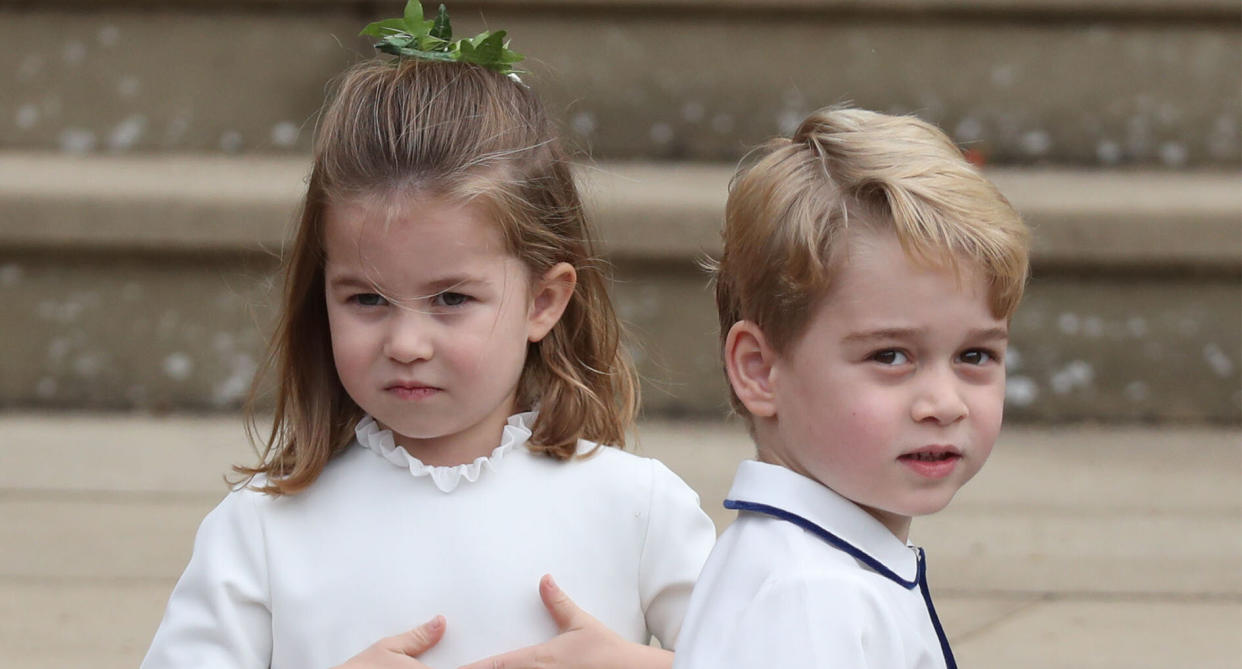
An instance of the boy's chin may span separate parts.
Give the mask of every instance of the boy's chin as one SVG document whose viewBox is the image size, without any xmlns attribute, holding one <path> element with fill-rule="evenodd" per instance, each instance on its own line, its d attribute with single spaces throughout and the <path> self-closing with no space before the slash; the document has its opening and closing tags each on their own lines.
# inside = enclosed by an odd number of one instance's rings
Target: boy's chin
<svg viewBox="0 0 1242 669">
<path fill-rule="evenodd" d="M 914 501 L 905 507 L 903 515 L 915 518 L 932 515 L 940 512 L 947 508 L 955 495 L 956 491 L 943 498 L 924 500 L 918 500 Z"/>
<path fill-rule="evenodd" d="M 912 519 L 936 514 L 948 507 L 955 493 L 947 496 L 924 499 L 911 499 L 879 507 L 871 506 L 854 500 L 850 500 L 866 510 L 873 515 L 882 515 L 897 518 Z"/>
</svg>

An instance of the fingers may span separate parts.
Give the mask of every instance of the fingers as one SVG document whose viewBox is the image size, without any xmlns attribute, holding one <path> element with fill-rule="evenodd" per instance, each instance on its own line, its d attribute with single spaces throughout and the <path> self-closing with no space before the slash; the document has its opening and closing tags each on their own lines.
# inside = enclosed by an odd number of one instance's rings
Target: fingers
<svg viewBox="0 0 1242 669">
<path fill-rule="evenodd" d="M 562 633 L 577 626 L 583 613 L 579 607 L 557 585 L 550 574 L 545 574 L 541 579 L 539 588 L 542 601 L 557 625 L 558 629 Z"/>
<path fill-rule="evenodd" d="M 431 620 L 404 633 L 389 638 L 384 645 L 387 650 L 412 657 L 417 657 L 435 646 L 443 637 L 445 630 L 445 620 L 443 616 L 438 615 Z"/>
<path fill-rule="evenodd" d="M 530 646 L 487 658 L 458 668 L 462 669 L 529 669 L 549 666 L 554 663 L 552 657 L 551 643 Z M 539 589 L 541 598 L 561 634 L 578 627 L 585 614 L 556 584 L 550 575 L 545 575 L 540 579 Z"/>
<path fill-rule="evenodd" d="M 540 666 L 538 662 L 538 655 L 535 647 L 527 647 L 487 658 L 458 668 L 459 669 L 523 669 Z"/>
</svg>

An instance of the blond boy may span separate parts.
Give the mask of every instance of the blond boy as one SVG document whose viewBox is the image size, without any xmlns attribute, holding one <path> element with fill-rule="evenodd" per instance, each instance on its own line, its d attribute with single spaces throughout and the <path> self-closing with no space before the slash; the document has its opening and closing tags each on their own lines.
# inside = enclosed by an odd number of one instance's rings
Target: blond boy
<svg viewBox="0 0 1242 669">
<path fill-rule="evenodd" d="M 758 458 L 741 463 L 725 506 L 739 510 L 738 519 L 721 535 L 693 594 L 675 662 L 676 669 L 847 667 L 909 668 L 956 667 L 928 593 L 922 551 L 907 543 L 911 517 L 937 512 L 983 466 L 1001 426 L 1008 326 L 1026 281 L 1028 232 L 1007 200 L 966 161 L 945 134 L 923 121 L 853 109 L 825 109 L 808 116 L 791 139 L 772 140 L 734 177 L 726 211 L 724 251 L 715 273 L 725 364 L 735 409 L 748 421 Z"/>
</svg>

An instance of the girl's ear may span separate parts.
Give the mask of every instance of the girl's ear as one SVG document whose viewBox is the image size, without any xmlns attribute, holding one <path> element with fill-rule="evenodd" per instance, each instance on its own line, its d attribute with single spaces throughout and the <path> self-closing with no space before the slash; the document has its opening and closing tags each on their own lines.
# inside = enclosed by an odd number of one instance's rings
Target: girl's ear
<svg viewBox="0 0 1242 669">
<path fill-rule="evenodd" d="M 776 404 L 773 386 L 773 368 L 776 361 L 776 354 L 769 346 L 763 333 L 755 323 L 750 321 L 738 321 L 729 329 L 724 346 L 724 361 L 727 376 L 734 392 L 750 414 L 756 417 L 773 417 L 776 413 Z"/>
<path fill-rule="evenodd" d="M 573 294 L 576 284 L 576 270 L 568 263 L 562 262 L 556 264 L 534 283 L 528 318 L 528 341 L 537 342 L 544 338 L 561 317 Z"/>
</svg>

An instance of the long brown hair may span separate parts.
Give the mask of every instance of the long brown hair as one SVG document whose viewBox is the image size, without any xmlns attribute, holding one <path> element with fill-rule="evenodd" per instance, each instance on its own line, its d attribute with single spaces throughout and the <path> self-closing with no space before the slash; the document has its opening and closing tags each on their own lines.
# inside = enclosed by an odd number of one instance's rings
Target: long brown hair
<svg viewBox="0 0 1242 669">
<path fill-rule="evenodd" d="M 247 408 L 247 432 L 262 457 L 257 467 L 234 466 L 245 482 L 268 494 L 292 494 L 312 484 L 331 458 L 346 447 L 363 412 L 347 394 L 335 371 L 326 308 L 324 282 L 324 212 L 330 202 L 369 194 L 430 195 L 482 202 L 502 231 L 509 252 L 524 262 L 534 278 L 563 261 L 577 270 L 577 285 L 563 316 L 543 340 L 530 344 L 517 393 L 518 407 L 540 409 L 529 447 L 562 461 L 574 455 L 579 438 L 621 446 L 636 414 L 638 388 L 633 366 L 621 344 L 621 331 L 609 298 L 601 259 L 597 256 L 566 155 L 538 98 L 525 85 L 477 65 L 376 59 L 357 64 L 341 76 L 325 108 L 316 137 L 313 166 L 296 236 L 285 259 L 283 307 L 263 365 L 255 378 Z M 266 377 L 276 381 L 274 418 L 264 437 L 258 422 L 255 405 Z"/>
</svg>

